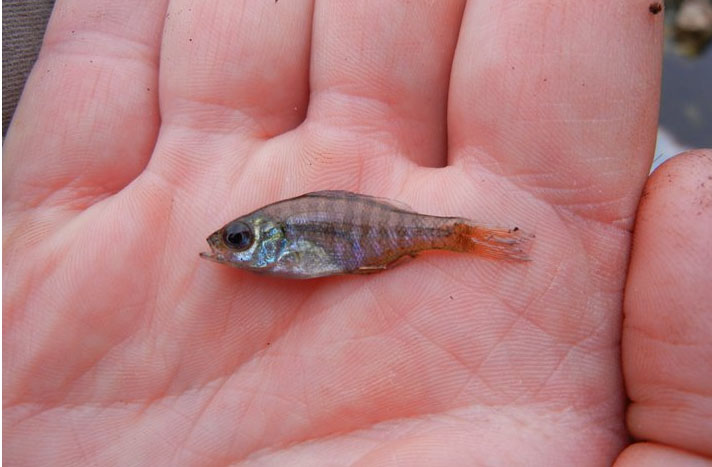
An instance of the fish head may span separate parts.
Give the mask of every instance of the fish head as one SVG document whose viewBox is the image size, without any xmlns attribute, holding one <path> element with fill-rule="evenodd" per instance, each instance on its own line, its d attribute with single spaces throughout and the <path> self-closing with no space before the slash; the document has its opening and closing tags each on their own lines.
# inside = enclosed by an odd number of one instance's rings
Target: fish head
<svg viewBox="0 0 712 467">
<path fill-rule="evenodd" d="M 263 215 L 256 213 L 232 221 L 210 235 L 207 239 L 211 252 L 203 252 L 199 255 L 206 259 L 231 266 L 256 272 L 269 272 L 278 262 L 285 249 L 287 241 L 283 230 L 278 223 Z"/>
</svg>

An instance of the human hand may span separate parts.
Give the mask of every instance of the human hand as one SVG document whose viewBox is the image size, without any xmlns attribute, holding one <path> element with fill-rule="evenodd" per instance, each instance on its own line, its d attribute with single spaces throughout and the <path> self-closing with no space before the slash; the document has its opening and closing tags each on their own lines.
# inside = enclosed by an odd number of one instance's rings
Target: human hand
<svg viewBox="0 0 712 467">
<path fill-rule="evenodd" d="M 384 4 L 281 2 L 98 2 L 58 1 L 40 55 L 7 138 L 4 165 L 4 440 L 9 463 L 225 464 L 245 460 L 267 463 L 415 463 L 452 465 L 480 463 L 610 463 L 626 443 L 620 360 L 621 306 L 634 214 L 653 151 L 659 83 L 662 17 L 649 14 L 647 2 L 470 3 Z M 327 187 L 401 199 L 422 213 L 466 216 L 486 223 L 519 226 L 537 235 L 528 264 L 501 263 L 464 255 L 432 254 L 380 275 L 296 281 L 257 276 L 199 260 L 207 235 L 227 221 L 272 201 Z"/>
</svg>

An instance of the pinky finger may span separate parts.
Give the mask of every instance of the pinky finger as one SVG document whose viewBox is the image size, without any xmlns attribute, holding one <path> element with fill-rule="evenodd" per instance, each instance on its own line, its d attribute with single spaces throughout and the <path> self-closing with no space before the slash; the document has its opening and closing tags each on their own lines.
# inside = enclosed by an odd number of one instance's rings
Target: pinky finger
<svg viewBox="0 0 712 467">
<path fill-rule="evenodd" d="M 44 40 L 44 44 L 24 91 L 5 143 L 3 203 L 9 211 L 48 205 L 58 205 L 81 209 L 102 198 L 119 190 L 137 176 L 147 162 L 154 144 L 159 124 L 157 93 L 158 56 L 165 8 L 164 1 L 130 1 L 120 2 L 77 0 L 63 0 L 56 3 Z"/>
</svg>

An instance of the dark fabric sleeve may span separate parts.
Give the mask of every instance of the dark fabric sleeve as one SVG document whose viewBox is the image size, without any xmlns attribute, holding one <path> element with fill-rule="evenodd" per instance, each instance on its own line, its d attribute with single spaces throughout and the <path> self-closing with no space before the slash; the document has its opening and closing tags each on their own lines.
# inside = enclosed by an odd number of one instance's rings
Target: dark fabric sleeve
<svg viewBox="0 0 712 467">
<path fill-rule="evenodd" d="M 4 138 L 13 115 L 27 77 L 35 61 L 42 42 L 44 33 L 54 2 L 53 0 L 2 0 L 2 133 Z"/>
</svg>

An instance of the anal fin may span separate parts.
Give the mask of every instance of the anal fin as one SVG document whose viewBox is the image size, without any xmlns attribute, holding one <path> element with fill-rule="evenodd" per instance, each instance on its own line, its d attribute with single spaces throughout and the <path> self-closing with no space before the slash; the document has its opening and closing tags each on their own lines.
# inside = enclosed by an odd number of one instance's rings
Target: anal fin
<svg viewBox="0 0 712 467">
<path fill-rule="evenodd" d="M 417 252 L 412 252 L 414 253 L 409 253 L 382 264 L 378 264 L 366 265 L 360 267 L 352 273 L 359 274 L 371 274 L 380 272 L 385 270 L 390 269 L 405 263 L 417 256 Z"/>
<path fill-rule="evenodd" d="M 385 270 L 389 267 L 386 265 L 380 265 L 374 266 L 368 265 L 370 266 L 362 266 L 352 272 L 355 274 L 372 274 L 380 272 Z"/>
</svg>

